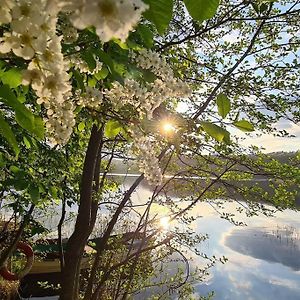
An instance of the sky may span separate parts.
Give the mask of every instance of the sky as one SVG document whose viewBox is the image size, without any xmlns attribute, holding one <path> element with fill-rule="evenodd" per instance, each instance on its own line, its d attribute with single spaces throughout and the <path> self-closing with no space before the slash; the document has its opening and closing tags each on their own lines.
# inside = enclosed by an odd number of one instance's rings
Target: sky
<svg viewBox="0 0 300 300">
<path fill-rule="evenodd" d="M 239 135 L 246 139 L 242 142 L 243 145 L 248 146 L 253 145 L 264 148 L 263 152 L 267 153 L 274 152 L 285 151 L 287 152 L 300 150 L 300 126 L 287 121 L 285 122 L 281 122 L 278 127 L 279 129 L 283 129 L 287 130 L 290 134 L 294 135 L 295 137 L 284 138 L 282 137 L 275 137 L 270 134 L 264 134 L 258 137 L 254 134 L 248 136 L 241 134 Z"/>
<path fill-rule="evenodd" d="M 286 120 L 282 120 L 275 125 L 280 130 L 285 130 L 294 137 L 278 137 L 271 134 L 262 134 L 258 131 L 248 134 L 244 133 L 239 130 L 232 128 L 227 128 L 232 135 L 238 136 L 241 140 L 241 144 L 246 147 L 252 146 L 256 146 L 262 149 L 262 152 L 266 153 L 283 151 L 287 152 L 300 150 L 300 124 L 295 124 L 290 121 Z M 189 109 L 185 102 L 180 102 L 176 110 L 180 113 L 186 112 Z"/>
<path fill-rule="evenodd" d="M 272 134 L 263 134 L 260 132 L 256 131 L 250 134 L 246 134 L 240 131 L 233 128 L 227 128 L 233 136 L 235 135 L 241 138 L 241 144 L 246 147 L 251 146 L 256 146 L 260 148 L 265 153 L 285 151 L 285 152 L 296 151 L 300 150 L 300 124 L 295 124 L 287 120 L 281 120 L 274 126 L 280 130 L 286 130 L 289 134 L 295 137 L 277 137 Z M 234 30 L 221 38 L 225 41 L 229 43 L 234 43 L 238 42 L 240 38 L 238 30 Z M 284 31 L 281 35 L 281 39 L 278 43 L 287 43 L 292 35 Z M 177 112 L 185 112 L 189 109 L 184 102 L 178 104 Z M 253 57 L 249 57 L 248 60 L 252 66 L 255 66 L 255 61 Z M 285 58 L 286 62 L 295 58 L 296 57 L 293 55 Z M 256 99 L 249 97 L 249 103 L 256 101 Z M 286 7 L 276 5 L 282 10 L 286 10 Z M 297 55 L 300 56 L 300 51 L 297 51 Z M 204 85 L 203 87 L 204 91 L 206 89 Z M 300 8 L 297 6 L 295 9 Z"/>
</svg>

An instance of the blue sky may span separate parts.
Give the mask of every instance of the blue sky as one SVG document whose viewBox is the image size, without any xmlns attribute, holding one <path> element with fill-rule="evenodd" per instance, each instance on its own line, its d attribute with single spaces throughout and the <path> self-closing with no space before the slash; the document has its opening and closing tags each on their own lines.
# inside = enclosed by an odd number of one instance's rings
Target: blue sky
<svg viewBox="0 0 300 300">
<path fill-rule="evenodd" d="M 297 151 L 300 147 L 300 128 L 299 124 L 295 124 L 287 120 L 282 119 L 277 123 L 273 125 L 280 130 L 286 130 L 289 134 L 295 137 L 277 137 L 271 134 L 263 134 L 257 131 L 251 134 L 245 134 L 233 128 L 228 128 L 232 135 L 235 135 L 241 138 L 242 145 L 247 146 L 253 145 L 263 149 L 261 150 L 267 153 L 271 152 L 286 151 Z M 222 40 L 231 43 L 237 43 L 241 38 L 239 30 L 234 30 L 223 36 Z M 280 39 L 276 40 L 278 44 L 288 43 L 292 36 L 300 36 L 300 28 L 296 33 L 292 34 L 287 32 L 281 32 Z M 282 59 L 281 63 L 291 62 L 295 58 L 299 60 L 300 54 L 300 50 L 295 53 L 292 53 Z M 250 56 L 246 59 L 249 61 L 250 67 L 255 67 L 256 62 L 253 56 Z M 188 108 L 184 103 L 180 103 L 178 111 L 184 112 L 188 110 Z M 285 6 L 281 6 L 275 3 L 276 7 L 285 12 L 292 4 L 288 4 Z M 250 103 L 259 102 L 259 99 L 257 99 L 253 96 L 247 97 Z M 199 91 L 201 96 L 201 88 L 204 92 L 209 88 L 204 83 Z M 262 112 L 269 115 L 274 114 L 270 111 L 264 109 Z M 294 9 L 299 9 L 300 5 L 299 3 Z M 200 50 L 199 56 L 204 55 Z M 261 69 L 256 72 L 261 73 Z M 271 52 L 269 48 L 268 52 Z"/>
</svg>

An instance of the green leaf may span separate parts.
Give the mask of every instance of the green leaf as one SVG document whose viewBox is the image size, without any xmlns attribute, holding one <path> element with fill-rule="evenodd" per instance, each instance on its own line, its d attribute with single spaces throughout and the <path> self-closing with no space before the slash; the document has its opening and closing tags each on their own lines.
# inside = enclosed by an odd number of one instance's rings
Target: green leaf
<svg viewBox="0 0 300 300">
<path fill-rule="evenodd" d="M 144 14 L 145 18 L 152 22 L 155 26 L 160 35 L 164 34 L 164 33 L 168 26 L 172 18 L 173 8 L 173 0 L 144 0 L 144 2 L 148 4 L 150 7 Z"/>
<path fill-rule="evenodd" d="M 83 77 L 80 73 L 79 71 L 75 70 L 74 69 L 72 73 L 74 74 L 75 81 L 76 79 L 77 87 L 79 88 L 83 91 L 85 89 L 84 84 Z"/>
<path fill-rule="evenodd" d="M 24 108 L 19 107 L 16 109 L 15 110 L 15 118 L 17 123 L 23 128 L 29 131 L 30 132 L 32 132 L 34 127 L 34 117 L 32 113 L 27 110 L 25 106 L 24 107 Z"/>
<path fill-rule="evenodd" d="M 100 49 L 92 49 L 94 50 L 94 54 L 107 66 L 110 73 L 113 73 L 114 71 L 114 63 L 111 57 L 106 53 Z"/>
<path fill-rule="evenodd" d="M 128 45 L 124 42 L 123 42 L 119 39 L 114 38 L 113 41 L 115 43 L 122 49 L 124 50 L 128 50 L 129 49 Z"/>
<path fill-rule="evenodd" d="M 144 80 L 147 82 L 152 83 L 157 79 L 156 75 L 152 72 L 148 70 L 141 70 L 143 75 Z"/>
<path fill-rule="evenodd" d="M 32 131 L 31 132 L 37 137 L 40 139 L 43 139 L 45 135 L 45 128 L 43 119 L 41 117 L 35 116 L 34 119 L 34 127 Z"/>
<path fill-rule="evenodd" d="M 57 199 L 58 195 L 57 193 L 58 191 L 56 187 L 55 186 L 51 186 L 49 189 L 49 192 L 51 196 L 55 199 Z"/>
<path fill-rule="evenodd" d="M 2 69 L 5 68 L 6 64 L 3 60 L 0 60 L 0 70 L 4 70 Z M 1 73 L 0 72 L 0 74 L 1 74 Z"/>
<path fill-rule="evenodd" d="M 224 94 L 219 94 L 216 101 L 218 109 L 218 111 L 219 115 L 223 118 L 225 118 L 230 111 L 231 107 L 230 101 L 226 95 Z"/>
<path fill-rule="evenodd" d="M 19 155 L 20 151 L 17 141 L 14 134 L 11 129 L 10 126 L 5 120 L 2 114 L 0 112 L 0 133 L 7 141 L 17 156 Z"/>
<path fill-rule="evenodd" d="M 36 136 L 41 139 L 44 137 L 44 123 L 42 118 L 35 116 L 23 103 L 19 102 L 15 95 L 7 85 L 3 85 L 5 86 L 0 87 L 0 97 L 5 104 L 10 107 L 15 111 L 15 118 L 17 122 L 20 126 Z"/>
<path fill-rule="evenodd" d="M 126 72 L 126 66 L 124 64 L 120 63 L 118 63 L 114 61 L 114 70 L 119 74 L 123 76 Z"/>
<path fill-rule="evenodd" d="M 88 78 L 88 86 L 91 87 L 95 87 L 97 83 L 97 79 L 93 77 L 89 77 L 91 78 Z"/>
<path fill-rule="evenodd" d="M 15 88 L 22 84 L 22 75 L 20 71 L 20 70 L 14 68 L 4 72 L 4 73 L 1 78 L 3 84 L 7 84 L 8 85 L 12 88 Z"/>
<path fill-rule="evenodd" d="M 9 184 L 14 187 L 17 191 L 21 191 L 26 189 L 28 186 L 29 185 L 27 173 L 24 170 L 20 169 L 16 166 L 11 166 L 10 169 L 10 171 L 14 173 L 14 178 L 8 181 Z"/>
<path fill-rule="evenodd" d="M 106 53 L 100 49 L 96 48 L 93 49 L 93 50 L 96 57 L 98 57 L 100 61 L 102 61 L 106 66 L 108 70 L 111 75 L 112 79 L 119 81 L 121 83 L 125 82 L 124 81 L 123 77 L 115 70 L 115 64 L 116 64 L 109 54 Z"/>
<path fill-rule="evenodd" d="M 28 186 L 28 191 L 31 198 L 32 202 L 36 203 L 40 198 L 39 188 L 35 185 L 34 184 L 30 184 L 29 188 Z"/>
<path fill-rule="evenodd" d="M 78 124 L 78 129 L 80 132 L 84 130 L 85 126 L 85 124 L 86 123 L 82 122 Z"/>
<path fill-rule="evenodd" d="M 254 131 L 254 126 L 249 121 L 242 119 L 243 120 L 236 121 L 232 124 L 236 127 L 242 131 L 246 132 L 250 132 Z"/>
<path fill-rule="evenodd" d="M 230 135 L 228 131 L 224 129 L 217 125 L 213 124 L 209 122 L 203 122 L 205 121 L 201 122 L 201 125 L 205 132 L 217 141 L 220 142 L 230 143 Z"/>
<path fill-rule="evenodd" d="M 135 42 L 136 41 L 130 39 L 130 36 L 127 40 L 127 42 L 126 42 L 129 48 L 133 50 L 138 50 L 138 51 L 142 49 L 143 49 L 142 45 L 139 44 Z"/>
<path fill-rule="evenodd" d="M 16 113 L 16 120 L 23 128 L 31 130 L 33 128 L 34 118 L 33 114 L 32 113 L 23 103 L 19 102 L 15 95 L 7 85 L 3 85 L 0 89 L 0 97 L 5 104 L 13 109 Z"/>
<path fill-rule="evenodd" d="M 140 36 L 142 40 L 144 46 L 148 48 L 152 48 L 153 44 L 153 33 L 148 26 L 140 24 L 137 28 L 137 32 Z"/>
<path fill-rule="evenodd" d="M 90 70 L 94 70 L 96 66 L 96 62 L 92 52 L 90 51 L 86 51 L 82 53 L 81 54 L 82 59 L 86 62 Z"/>
<path fill-rule="evenodd" d="M 25 95 L 21 95 L 17 97 L 18 101 L 22 103 L 23 103 L 27 100 L 26 99 Z"/>
<path fill-rule="evenodd" d="M 256 12 L 257 13 L 259 13 L 259 7 L 256 3 L 252 2 L 251 3 L 252 6 Z"/>
<path fill-rule="evenodd" d="M 14 188 L 18 191 L 20 191 L 24 190 L 28 187 L 29 183 L 28 185 L 28 180 L 25 178 L 17 177 L 15 181 L 13 183 Z"/>
<path fill-rule="evenodd" d="M 220 3 L 220 0 L 183 0 L 188 11 L 192 18 L 197 21 L 203 21 L 212 18 L 215 14 Z"/>
<path fill-rule="evenodd" d="M 31 148 L 31 144 L 29 140 L 24 136 L 23 138 L 23 142 L 24 142 L 26 148 L 29 149 Z"/>
<path fill-rule="evenodd" d="M 105 67 L 103 67 L 98 73 L 94 74 L 94 76 L 97 80 L 101 80 L 106 78 L 108 76 L 109 72 L 107 68 Z"/>
<path fill-rule="evenodd" d="M 223 142 L 227 144 L 230 144 L 231 140 L 230 142 L 230 133 L 226 130 L 225 129 L 224 135 Z"/>
<path fill-rule="evenodd" d="M 14 165 L 11 165 L 9 169 L 10 171 L 11 172 L 15 174 L 19 173 L 21 171 L 20 168 Z"/>
<path fill-rule="evenodd" d="M 5 157 L 4 157 L 3 153 L 0 153 L 0 168 L 1 168 L 5 167 L 6 163 Z"/>
<path fill-rule="evenodd" d="M 260 13 L 262 13 L 266 11 L 267 11 L 268 7 L 269 6 L 265 3 L 262 3 L 260 6 Z"/>
<path fill-rule="evenodd" d="M 121 125 L 118 121 L 110 120 L 106 123 L 104 131 L 104 135 L 108 138 L 113 138 L 117 136 L 120 132 L 122 130 L 122 126 Z"/>
</svg>

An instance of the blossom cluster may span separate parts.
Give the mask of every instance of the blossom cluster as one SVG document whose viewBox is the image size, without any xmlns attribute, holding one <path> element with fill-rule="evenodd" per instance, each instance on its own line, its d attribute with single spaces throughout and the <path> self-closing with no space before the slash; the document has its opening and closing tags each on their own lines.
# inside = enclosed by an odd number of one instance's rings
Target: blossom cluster
<svg viewBox="0 0 300 300">
<path fill-rule="evenodd" d="M 103 42 L 107 42 L 113 37 L 118 38 L 124 41 L 128 37 L 128 32 L 132 30 L 134 25 L 137 24 L 142 14 L 148 7 L 143 1 L 139 0 L 71 0 L 64 8 L 73 12 L 70 17 L 72 24 L 79 29 L 83 29 L 90 26 L 94 26 L 98 35 Z"/>
<path fill-rule="evenodd" d="M 158 84 L 154 80 L 154 86 L 157 85 L 161 87 L 159 88 L 164 90 L 163 96 L 164 98 L 173 97 L 187 97 L 191 95 L 191 90 L 187 84 L 179 79 L 175 77 L 173 71 L 168 63 L 164 57 L 162 57 L 157 53 L 151 50 L 144 49 L 139 52 L 139 55 L 133 54 L 132 56 L 135 62 L 140 68 L 149 70 L 153 72 L 158 78 Z"/>
<path fill-rule="evenodd" d="M 149 184 L 154 186 L 161 185 L 163 178 L 161 170 L 159 166 L 159 161 L 157 157 L 157 144 L 148 136 L 143 135 L 143 134 L 135 129 L 132 129 L 131 133 L 133 140 L 133 147 L 132 149 L 137 158 L 138 163 L 139 171 L 143 173 Z"/>
<path fill-rule="evenodd" d="M 61 49 L 61 38 L 56 35 L 56 28 L 57 18 L 56 11 L 46 10 L 47 0 L 20 0 L 18 1 L 10 1 L 9 5 L 10 9 L 9 11 L 10 31 L 4 33 L 4 35 L 0 40 L 0 53 L 7 53 L 11 51 L 16 55 L 30 61 L 27 69 L 23 75 L 23 84 L 30 84 L 35 91 L 38 97 L 37 104 L 43 104 L 47 112 L 46 125 L 50 138 L 50 142 L 54 144 L 63 144 L 68 140 L 75 122 L 72 102 L 66 103 L 71 95 L 71 86 L 69 82 L 68 68 L 65 62 Z"/>
<path fill-rule="evenodd" d="M 80 95 L 78 95 L 77 105 L 94 109 L 99 108 L 103 101 L 103 93 L 98 89 L 91 87 L 87 86 L 86 89 L 86 91 Z"/>
<path fill-rule="evenodd" d="M 45 120 L 50 142 L 54 144 L 64 144 L 68 141 L 75 123 L 75 116 L 74 112 L 76 103 L 72 101 L 71 85 L 69 81 L 68 71 L 70 66 L 68 61 L 64 59 L 61 47 L 62 38 L 65 44 L 75 42 L 77 38 L 77 29 L 82 29 L 94 25 L 101 40 L 105 42 L 115 37 L 124 40 L 132 28 L 139 20 L 143 11 L 149 7 L 140 0 L 40 0 L 0 0 L 0 24 L 11 24 L 0 39 L 0 53 L 5 54 L 11 51 L 17 56 L 29 61 L 27 69 L 24 73 L 23 84 L 30 84 L 35 91 L 38 98 L 37 102 L 45 107 L 47 116 Z M 102 64 L 98 60 L 95 70 L 90 70 L 87 65 L 75 56 L 71 60 L 71 64 L 81 72 L 92 74 L 97 72 L 102 68 Z M 61 30 L 62 36 L 57 36 L 57 17 L 59 12 L 65 12 L 68 18 Z M 93 92 L 89 106 L 93 107 L 103 100 L 98 93 Z M 91 92 L 87 91 L 86 96 Z"/>
<path fill-rule="evenodd" d="M 37 97 L 37 103 L 45 108 L 46 115 L 45 120 L 49 141 L 53 144 L 65 144 L 69 139 L 75 124 L 75 110 L 77 105 L 97 110 L 105 99 L 110 102 L 115 109 L 121 111 L 126 106 L 132 106 L 140 119 L 146 118 L 151 119 L 154 110 L 165 100 L 188 96 L 190 91 L 187 85 L 175 77 L 173 72 L 167 61 L 157 53 L 150 50 L 142 50 L 138 54 L 131 53 L 132 60 L 140 70 L 141 75 L 146 69 L 150 74 L 153 80 L 146 81 L 142 78 L 139 80 L 126 78 L 123 85 L 115 81 L 110 89 L 100 90 L 93 87 L 87 87 L 81 92 L 72 90 L 69 72 L 73 68 L 87 75 L 92 75 L 98 73 L 104 65 L 95 57 L 96 66 L 92 70 L 79 54 L 81 50 L 80 46 L 75 47 L 76 53 L 64 58 L 61 43 L 75 43 L 78 37 L 78 30 L 93 26 L 103 43 L 113 38 L 118 38 L 124 41 L 127 37 L 129 32 L 139 20 L 142 13 L 149 7 L 141 0 L 0 0 L 0 24 L 10 24 L 3 27 L 4 32 L 0 40 L 0 53 L 4 54 L 11 52 L 27 61 L 27 68 L 23 73 L 23 85 L 31 85 Z M 162 175 L 157 157 L 157 145 L 147 136 L 137 129 L 133 129 L 131 133 L 133 140 L 133 150 L 137 156 L 139 168 L 151 185 L 160 185 L 162 181 Z M 58 22 L 58 13 L 63 17 L 63 22 Z"/>
<path fill-rule="evenodd" d="M 165 59 L 157 53 L 150 50 L 143 50 L 137 55 L 133 54 L 131 55 L 134 61 L 139 68 L 152 72 L 156 77 L 153 82 L 148 82 L 138 81 L 134 79 L 125 79 L 123 85 L 116 81 L 110 90 L 105 91 L 106 96 L 117 110 L 122 110 L 123 106 L 130 105 L 138 112 L 140 119 L 146 118 L 151 119 L 154 110 L 164 101 L 169 99 L 189 96 L 191 91 L 187 84 L 176 78 L 171 68 Z M 132 131 L 133 143 L 133 148 L 138 160 L 139 170 L 144 173 L 146 178 L 151 185 L 160 185 L 162 181 L 162 175 L 159 166 L 159 162 L 156 156 L 153 143 L 150 138 L 135 130 Z"/>
<path fill-rule="evenodd" d="M 70 66 L 75 68 L 76 69 L 81 73 L 85 73 L 93 75 L 97 73 L 102 70 L 103 65 L 102 61 L 101 63 L 97 58 L 95 58 L 96 64 L 95 68 L 92 70 L 91 70 L 86 62 L 81 58 L 79 53 L 75 54 L 74 54 L 68 57 L 69 64 Z"/>
<path fill-rule="evenodd" d="M 113 83 L 112 88 L 106 92 L 108 98 L 117 109 L 121 109 L 125 105 L 131 104 L 138 112 L 140 118 L 146 118 L 151 119 L 154 110 L 164 101 L 168 99 L 180 97 L 187 97 L 191 92 L 187 84 L 176 78 L 172 70 L 164 58 L 162 58 L 159 54 L 149 50 L 142 50 L 139 55 L 131 55 L 139 68 L 151 71 L 156 77 L 155 81 L 146 83 L 138 81 L 134 79 L 125 79 L 124 84 L 123 85 L 118 82 Z"/>
<path fill-rule="evenodd" d="M 0 0 L 0 25 L 3 24 L 10 23 L 12 18 L 11 15 L 11 9 L 13 6 L 13 1 L 11 0 Z"/>
<path fill-rule="evenodd" d="M 133 79 L 125 78 L 123 86 L 120 82 L 114 82 L 111 89 L 105 91 L 107 97 L 113 105 L 117 110 L 121 110 L 123 106 L 130 104 L 139 114 L 142 119 L 145 112 L 145 107 L 148 106 L 147 112 L 150 112 L 151 108 L 155 109 L 155 104 L 151 105 L 148 93 L 147 88 L 142 86 L 139 82 Z"/>
</svg>

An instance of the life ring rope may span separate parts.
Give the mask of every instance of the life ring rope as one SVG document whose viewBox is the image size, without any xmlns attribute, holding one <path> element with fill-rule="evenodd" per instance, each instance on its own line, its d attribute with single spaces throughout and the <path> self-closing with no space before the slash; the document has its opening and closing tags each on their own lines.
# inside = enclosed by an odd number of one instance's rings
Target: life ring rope
<svg viewBox="0 0 300 300">
<path fill-rule="evenodd" d="M 34 260 L 34 253 L 32 247 L 27 244 L 28 243 L 22 242 L 18 242 L 18 243 L 16 248 L 26 255 L 27 260 L 25 265 L 23 269 L 18 273 L 12 273 L 12 272 L 8 270 L 7 266 L 5 264 L 0 270 L 0 274 L 5 280 L 12 281 L 16 281 L 22 278 L 27 275 L 30 271 Z"/>
</svg>

